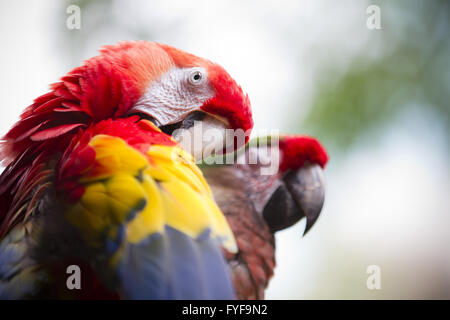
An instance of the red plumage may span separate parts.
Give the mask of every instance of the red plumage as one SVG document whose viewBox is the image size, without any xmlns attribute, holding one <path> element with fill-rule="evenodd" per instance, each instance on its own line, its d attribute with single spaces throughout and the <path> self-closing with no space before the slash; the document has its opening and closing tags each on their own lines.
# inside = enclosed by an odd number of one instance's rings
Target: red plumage
<svg viewBox="0 0 450 320">
<path fill-rule="evenodd" d="M 43 169 L 43 164 L 58 158 L 67 148 L 78 132 L 106 119 L 116 119 L 127 116 L 128 112 L 143 94 L 148 85 L 170 69 L 175 67 L 184 68 L 194 66 L 202 66 L 208 69 L 211 74 L 211 84 L 217 90 L 215 100 L 209 101 L 203 110 L 226 118 L 232 128 L 250 129 L 252 125 L 250 106 L 242 91 L 224 69 L 209 61 L 168 46 L 151 42 L 140 41 L 136 42 L 122 42 L 117 45 L 103 47 L 100 55 L 87 60 L 83 65 L 72 70 L 58 82 L 50 86 L 51 91 L 35 99 L 33 104 L 26 108 L 19 120 L 4 137 L 0 149 L 0 158 L 7 167 L 0 177 L 0 222 L 0 239 L 22 215 L 16 212 L 18 204 L 17 190 L 29 190 L 28 186 L 33 185 L 36 180 L 36 172 Z M 105 125 L 99 132 L 107 134 Z"/>
<path fill-rule="evenodd" d="M 95 163 L 95 152 L 93 148 L 88 145 L 92 137 L 101 134 L 120 138 L 129 145 L 145 154 L 151 145 L 159 145 L 172 146 L 177 144 L 172 138 L 153 126 L 148 120 L 140 120 L 138 116 L 133 116 L 128 118 L 118 119 L 112 119 L 104 120 L 92 125 L 79 133 L 74 137 L 59 161 L 58 174 L 56 178 L 56 190 L 63 189 L 65 195 L 68 195 L 68 200 L 72 202 L 77 201 L 84 194 L 84 188 L 78 185 L 78 181 L 83 172 L 84 172 Z M 64 181 L 64 185 L 59 185 L 58 181 Z"/>
<path fill-rule="evenodd" d="M 282 159 L 280 165 L 280 170 L 284 171 L 290 169 L 294 170 L 302 167 L 306 161 L 317 164 L 324 168 L 328 160 L 328 155 L 325 149 L 318 140 L 312 137 L 304 136 L 292 136 L 286 135 L 279 138 L 279 148 L 282 153 Z"/>
<path fill-rule="evenodd" d="M 241 129 L 245 132 L 248 131 L 245 142 L 247 142 L 249 138 L 251 130 L 253 126 L 253 121 L 250 109 L 243 106 L 250 105 L 249 97 L 243 93 L 242 89 L 236 83 L 223 69 L 221 66 L 216 65 L 210 69 L 209 78 L 210 78 L 216 93 L 215 97 L 206 103 L 201 109 L 207 112 L 221 116 L 228 120 L 232 129 Z M 229 88 L 236 88 L 236 90 L 229 90 Z"/>
</svg>

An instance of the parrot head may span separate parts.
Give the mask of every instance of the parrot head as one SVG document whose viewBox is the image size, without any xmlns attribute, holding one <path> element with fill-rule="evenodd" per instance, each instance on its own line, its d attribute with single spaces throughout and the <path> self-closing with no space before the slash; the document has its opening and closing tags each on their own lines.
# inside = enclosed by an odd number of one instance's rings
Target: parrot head
<svg viewBox="0 0 450 320">
<path fill-rule="evenodd" d="M 193 142 L 193 134 L 201 125 L 200 131 L 208 140 L 211 135 L 206 130 L 218 132 L 219 138 L 214 142 L 220 146 L 224 146 L 227 135 L 226 129 L 240 130 L 246 138 L 238 140 L 240 144 L 233 145 L 234 149 L 243 145 L 248 139 L 250 131 L 253 126 L 249 98 L 223 68 L 219 65 L 166 45 L 159 45 L 171 60 L 171 65 L 168 69 L 164 68 L 158 78 L 146 85 L 140 98 L 128 112 L 128 114 L 136 113 L 144 117 L 148 117 L 165 132 L 172 135 L 182 147 L 191 152 L 197 160 L 203 158 L 202 145 L 196 146 Z"/>
<path fill-rule="evenodd" d="M 291 226 L 298 222 L 301 218 L 306 217 L 306 225 L 304 235 L 309 231 L 316 221 L 323 207 L 325 195 L 325 183 L 323 174 L 323 170 L 328 160 L 327 152 L 317 140 L 311 137 L 294 135 L 285 135 L 279 137 L 279 155 L 281 158 L 279 164 L 280 183 L 277 189 L 273 192 L 265 206 L 263 212 L 263 216 L 272 232 L 282 230 Z"/>
<path fill-rule="evenodd" d="M 51 86 L 52 91 L 36 99 L 33 104 L 26 109 L 17 123 L 5 136 L 2 148 L 2 156 L 6 164 L 33 145 L 51 140 L 55 142 L 80 129 L 103 120 L 128 117 L 134 115 L 151 121 L 163 131 L 174 136 L 183 148 L 187 148 L 196 159 L 202 158 L 202 148 L 190 149 L 191 143 L 187 139 L 194 127 L 204 124 L 204 129 L 215 129 L 219 136 L 215 143 L 223 145 L 227 129 L 242 129 L 246 134 L 243 143 L 247 141 L 253 124 L 249 98 L 225 70 L 220 66 L 210 61 L 166 45 L 145 41 L 121 42 L 116 45 L 102 47 L 99 55 L 85 61 L 83 65 L 72 70 L 58 82 Z"/>
<path fill-rule="evenodd" d="M 288 228 L 306 216 L 306 227 L 304 233 L 306 234 L 315 223 L 322 209 L 325 195 L 325 183 L 323 175 L 323 170 L 328 161 L 328 155 L 325 149 L 317 139 L 303 135 L 280 135 L 274 136 L 260 137 L 252 140 L 243 148 L 236 152 L 236 165 L 230 168 L 228 174 L 230 183 L 242 183 L 242 178 L 249 181 L 246 192 L 256 211 L 264 219 L 272 233 Z M 214 175 L 213 169 L 205 174 L 209 182 L 215 184 L 208 179 L 210 174 L 220 181 L 224 180 Z M 239 165 L 239 163 L 247 163 L 247 165 Z"/>
</svg>

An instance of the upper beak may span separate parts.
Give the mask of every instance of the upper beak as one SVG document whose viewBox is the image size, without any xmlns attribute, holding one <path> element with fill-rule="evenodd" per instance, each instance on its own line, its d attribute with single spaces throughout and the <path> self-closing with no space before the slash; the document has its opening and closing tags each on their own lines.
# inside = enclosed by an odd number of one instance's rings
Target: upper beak
<svg viewBox="0 0 450 320">
<path fill-rule="evenodd" d="M 301 218 L 306 217 L 306 225 L 304 235 L 309 231 L 316 221 L 323 207 L 325 192 L 325 185 L 323 172 L 321 167 L 316 164 L 305 164 L 302 168 L 290 172 L 283 177 L 283 183 L 272 195 L 264 209 L 263 215 L 273 233 L 291 226 L 300 220 Z"/>
<path fill-rule="evenodd" d="M 193 156 L 196 161 L 201 160 L 206 157 L 220 153 L 226 146 L 227 141 L 234 141 L 232 134 L 227 123 L 221 119 L 202 112 L 194 112 L 180 123 L 180 124 L 175 130 L 170 133 L 182 148 Z M 166 127 L 161 129 L 165 131 Z"/>
</svg>

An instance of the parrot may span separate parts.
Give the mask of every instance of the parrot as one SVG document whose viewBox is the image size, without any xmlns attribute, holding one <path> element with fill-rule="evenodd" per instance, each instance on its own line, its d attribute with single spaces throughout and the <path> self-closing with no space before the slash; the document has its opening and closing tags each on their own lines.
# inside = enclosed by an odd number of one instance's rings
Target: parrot
<svg viewBox="0 0 450 320">
<path fill-rule="evenodd" d="M 244 148 L 237 151 L 231 156 L 232 163 L 227 165 L 225 159 L 207 164 L 205 160 L 200 167 L 213 192 L 215 200 L 226 217 L 237 242 L 238 252 L 231 252 L 224 248 L 224 253 L 227 259 L 237 297 L 243 300 L 265 299 L 264 292 L 274 272 L 275 264 L 275 241 L 274 234 L 293 225 L 305 216 L 306 220 L 305 235 L 316 222 L 323 207 L 325 195 L 325 181 L 323 171 L 329 159 L 328 153 L 318 140 L 309 136 L 280 134 L 275 136 L 269 136 L 252 139 Z"/>
<path fill-rule="evenodd" d="M 49 92 L 36 98 L 1 140 L 0 157 L 5 168 L 0 176 L 0 299 L 235 299 L 236 295 L 230 271 L 223 252 L 238 253 L 236 239 L 196 161 L 203 158 L 202 148 L 190 148 L 186 133 L 202 127 L 216 129 L 220 139 L 214 141 L 219 147 L 223 145 L 227 130 L 241 130 L 246 133 L 243 142 L 236 141 L 233 151 L 248 142 L 253 123 L 249 97 L 229 74 L 220 65 L 168 45 L 149 41 L 122 41 L 117 44 L 101 47 L 99 54 L 73 69 L 51 86 Z"/>
</svg>

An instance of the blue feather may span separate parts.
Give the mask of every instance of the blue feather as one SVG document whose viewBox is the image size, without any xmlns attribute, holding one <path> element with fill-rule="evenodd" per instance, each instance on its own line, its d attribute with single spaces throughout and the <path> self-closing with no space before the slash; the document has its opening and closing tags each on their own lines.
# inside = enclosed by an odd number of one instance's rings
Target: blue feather
<svg viewBox="0 0 450 320">
<path fill-rule="evenodd" d="M 211 238 L 209 229 L 205 230 L 196 240 L 176 229 L 166 226 L 164 234 L 154 234 L 138 244 L 127 244 L 118 267 L 118 273 L 121 284 L 122 294 L 128 299 L 235 299 L 235 294 L 232 285 L 227 265 L 221 251 L 220 245 L 216 239 Z"/>
</svg>

